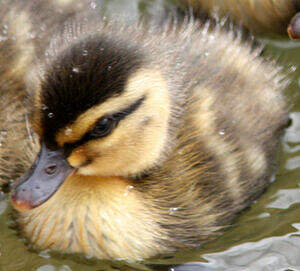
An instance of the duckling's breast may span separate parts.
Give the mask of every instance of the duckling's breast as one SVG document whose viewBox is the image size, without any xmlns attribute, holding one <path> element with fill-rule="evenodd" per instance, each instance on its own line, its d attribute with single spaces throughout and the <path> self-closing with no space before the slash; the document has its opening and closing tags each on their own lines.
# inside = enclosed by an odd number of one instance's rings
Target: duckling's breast
<svg viewBox="0 0 300 271">
<path fill-rule="evenodd" d="M 60 251 L 84 253 L 87 255 L 99 258 L 120 258 L 136 260 L 148 257 L 153 254 L 154 249 L 158 253 L 164 251 L 163 247 L 158 246 L 157 241 L 162 232 L 156 222 L 155 214 L 151 213 L 147 208 L 143 202 L 142 196 L 138 193 L 133 185 L 130 181 L 120 178 L 102 178 L 73 175 L 67 179 L 57 193 L 44 204 L 28 212 L 21 213 L 20 222 L 23 227 L 23 231 L 25 235 L 30 236 L 31 241 L 41 248 L 49 248 Z"/>
</svg>

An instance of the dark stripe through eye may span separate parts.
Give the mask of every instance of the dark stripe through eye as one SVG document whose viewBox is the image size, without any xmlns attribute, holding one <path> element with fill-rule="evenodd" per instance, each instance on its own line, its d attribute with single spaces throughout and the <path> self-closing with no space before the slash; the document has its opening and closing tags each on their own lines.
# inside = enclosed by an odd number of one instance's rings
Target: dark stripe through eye
<svg viewBox="0 0 300 271">
<path fill-rule="evenodd" d="M 98 120 L 92 130 L 88 131 L 81 139 L 76 142 L 72 143 L 68 143 L 64 144 L 64 152 L 66 157 L 70 155 L 73 150 L 74 149 L 92 139 L 94 139 L 104 137 L 111 133 L 113 129 L 117 126 L 119 122 L 127 116 L 136 111 L 143 102 L 145 98 L 145 95 L 138 100 L 134 103 L 128 107 L 116 113 L 102 117 Z"/>
<path fill-rule="evenodd" d="M 119 121 L 121 120 L 132 113 L 136 110 L 137 110 L 140 105 L 141 105 L 145 98 L 145 96 L 144 96 L 138 100 L 133 104 L 123 110 L 112 115 L 112 118 Z"/>
</svg>

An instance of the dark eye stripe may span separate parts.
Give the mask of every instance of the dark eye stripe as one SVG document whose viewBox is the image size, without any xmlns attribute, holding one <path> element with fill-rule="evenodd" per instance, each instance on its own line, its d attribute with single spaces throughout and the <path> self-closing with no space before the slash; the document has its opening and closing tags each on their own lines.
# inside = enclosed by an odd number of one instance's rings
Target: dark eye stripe
<svg viewBox="0 0 300 271">
<path fill-rule="evenodd" d="M 127 116 L 136 111 L 143 102 L 145 98 L 145 96 L 144 96 L 138 100 L 133 104 L 121 111 L 114 114 L 112 114 L 112 118 L 117 120 L 119 121 L 123 119 Z"/>
<path fill-rule="evenodd" d="M 143 96 L 133 104 L 119 112 L 112 114 L 108 116 L 104 116 L 104 117 L 109 118 L 113 121 L 113 126 L 110 132 L 117 126 L 120 121 L 138 109 L 141 105 L 145 99 L 145 96 Z M 65 143 L 63 147 L 64 149 L 65 156 L 68 157 L 74 149 L 78 147 L 79 146 L 84 144 L 90 140 L 102 137 L 103 136 L 97 136 L 97 133 L 95 133 L 96 128 L 97 129 L 96 125 L 99 120 L 97 120 L 94 127 L 85 134 L 82 137 L 82 138 L 77 141 L 73 143 Z M 106 137 L 109 134 L 105 134 Z"/>
</svg>

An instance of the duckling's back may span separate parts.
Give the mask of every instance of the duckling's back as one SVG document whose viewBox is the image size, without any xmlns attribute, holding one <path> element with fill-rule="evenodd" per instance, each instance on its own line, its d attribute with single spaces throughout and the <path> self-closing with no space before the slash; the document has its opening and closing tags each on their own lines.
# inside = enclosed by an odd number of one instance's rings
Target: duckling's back
<svg viewBox="0 0 300 271">
<path fill-rule="evenodd" d="M 154 182 L 150 195 L 161 210 L 165 210 L 163 227 L 169 230 L 174 242 L 196 244 L 227 225 L 237 214 L 261 194 L 268 184 L 275 169 L 275 160 L 278 143 L 283 128 L 288 122 L 288 106 L 284 94 L 285 85 L 280 68 L 273 62 L 267 61 L 260 57 L 261 48 L 253 47 L 251 42 L 243 42 L 235 35 L 238 33 L 227 32 L 217 27 L 210 29 L 208 25 L 200 27 L 196 21 L 182 25 L 178 31 L 170 32 L 165 41 L 158 43 L 157 50 L 164 48 L 162 55 L 158 58 L 163 63 L 160 67 L 168 79 L 173 103 L 173 123 L 171 119 L 171 134 L 176 138 L 171 142 L 176 142 L 160 168 L 147 179 L 160 179 L 159 183 Z M 165 44 L 173 44 L 172 48 L 166 49 Z M 160 191 L 168 191 L 168 195 L 162 195 Z M 172 53 L 170 58 L 165 52 Z"/>
</svg>

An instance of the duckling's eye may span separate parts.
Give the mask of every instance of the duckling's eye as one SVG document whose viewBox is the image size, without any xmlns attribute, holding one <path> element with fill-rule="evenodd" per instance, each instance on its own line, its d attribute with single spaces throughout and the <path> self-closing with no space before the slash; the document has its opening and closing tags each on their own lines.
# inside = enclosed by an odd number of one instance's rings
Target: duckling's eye
<svg viewBox="0 0 300 271">
<path fill-rule="evenodd" d="M 95 137 L 103 137 L 109 134 L 114 127 L 115 122 L 113 118 L 109 117 L 103 117 L 97 122 L 94 128 L 90 133 L 90 136 Z"/>
</svg>

